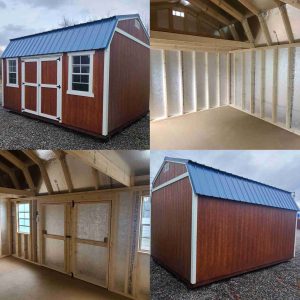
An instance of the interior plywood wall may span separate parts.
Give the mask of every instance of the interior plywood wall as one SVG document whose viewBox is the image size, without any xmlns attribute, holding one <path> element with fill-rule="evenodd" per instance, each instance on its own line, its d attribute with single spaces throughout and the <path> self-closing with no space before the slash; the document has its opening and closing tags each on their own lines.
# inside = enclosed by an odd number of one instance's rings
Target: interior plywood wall
<svg viewBox="0 0 300 300">
<path fill-rule="evenodd" d="M 151 119 L 154 120 L 167 118 L 206 109 L 227 105 L 229 102 L 230 66 L 228 53 L 185 51 L 151 49 L 151 86 L 150 103 Z"/>
<path fill-rule="evenodd" d="M 285 47 L 276 48 L 270 48 L 256 49 L 239 52 L 235 52 L 231 54 L 231 104 L 235 107 L 252 114 L 265 120 L 298 133 L 300 132 L 300 47 Z"/>
<path fill-rule="evenodd" d="M 0 199 L 0 257 L 10 255 L 10 236 L 9 232 L 11 227 L 10 226 L 10 205 L 9 201 L 4 199 Z"/>
</svg>

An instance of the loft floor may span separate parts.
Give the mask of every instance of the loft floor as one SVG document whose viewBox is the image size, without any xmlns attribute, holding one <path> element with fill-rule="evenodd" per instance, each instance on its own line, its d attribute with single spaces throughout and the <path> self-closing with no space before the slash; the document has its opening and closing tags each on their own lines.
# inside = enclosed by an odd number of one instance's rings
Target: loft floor
<svg viewBox="0 0 300 300">
<path fill-rule="evenodd" d="M 8 257 L 0 259 L 0 299 L 3 300 L 58 300 L 65 299 L 80 300 L 84 299 L 93 300 L 126 300 L 127 298 L 114 294 L 100 287 L 70 277 L 64 274 L 42 267 L 29 263 L 13 257 Z"/>
<path fill-rule="evenodd" d="M 300 136 L 271 124 L 234 108 L 227 106 L 210 110 L 202 111 L 160 121 L 152 122 L 150 126 L 151 136 L 151 149 L 225 149 L 233 149 L 237 150 L 244 149 L 300 149 Z"/>
</svg>

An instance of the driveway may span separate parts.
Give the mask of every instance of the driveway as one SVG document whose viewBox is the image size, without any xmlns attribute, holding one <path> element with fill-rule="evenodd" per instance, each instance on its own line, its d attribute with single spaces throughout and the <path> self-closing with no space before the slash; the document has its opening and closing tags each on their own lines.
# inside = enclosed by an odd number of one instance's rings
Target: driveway
<svg viewBox="0 0 300 300">
<path fill-rule="evenodd" d="M 259 300 L 263 299 L 294 300 L 300 300 L 300 230 L 297 230 L 297 236 L 296 257 L 288 262 L 283 263 L 267 268 L 235 277 L 192 290 L 187 289 L 186 286 L 157 264 L 151 261 L 151 288 L 152 300 L 174 299 L 186 300 L 203 299 L 208 300 L 213 299 L 232 300 L 249 300 L 255 299 Z"/>
<path fill-rule="evenodd" d="M 41 121 L 35 120 L 7 111 L 2 108 L 2 88 L 0 84 L 0 149 L 80 149 L 142 149 L 140 150 L 149 149 L 149 140 L 150 136 L 149 131 L 149 118 L 148 116 L 135 123 L 120 133 L 112 137 L 108 142 L 104 142 L 99 139 L 67 129 L 50 124 Z"/>
</svg>

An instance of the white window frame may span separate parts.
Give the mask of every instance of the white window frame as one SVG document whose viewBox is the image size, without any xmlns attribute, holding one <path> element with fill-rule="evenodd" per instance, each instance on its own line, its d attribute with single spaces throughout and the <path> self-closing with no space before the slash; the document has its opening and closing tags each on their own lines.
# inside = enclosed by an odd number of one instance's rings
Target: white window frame
<svg viewBox="0 0 300 300">
<path fill-rule="evenodd" d="M 94 97 L 93 88 L 93 73 L 94 57 L 95 51 L 85 51 L 81 52 L 76 52 L 68 53 L 68 87 L 67 94 L 81 96 L 90 97 Z M 89 55 L 90 59 L 90 64 L 89 73 L 86 74 L 89 75 L 89 90 L 88 92 L 82 91 L 72 90 L 72 78 L 73 72 L 72 68 L 73 64 L 73 57 L 76 56 L 82 56 L 85 55 Z"/>
<path fill-rule="evenodd" d="M 21 202 L 16 204 L 17 208 L 16 212 L 17 218 L 17 233 L 26 235 L 30 235 L 31 233 L 31 210 L 30 203 L 25 202 Z M 19 205 L 23 205 L 21 204 L 25 204 L 29 205 L 29 217 L 28 219 L 30 224 L 28 225 L 30 226 L 20 225 L 19 224 Z M 25 232 L 19 231 L 19 227 L 22 226 L 27 227 L 29 228 L 29 232 Z"/>
<path fill-rule="evenodd" d="M 6 66 L 6 74 L 7 72 L 6 77 L 7 75 L 6 80 L 6 86 L 9 87 L 19 88 L 18 79 L 18 59 L 16 58 L 12 58 L 14 59 L 7 59 Z M 12 61 L 16 61 L 16 84 L 9 83 L 9 62 Z"/>
<path fill-rule="evenodd" d="M 140 216 L 139 233 L 138 251 L 140 252 L 149 254 L 151 250 L 151 216 L 150 219 L 150 224 L 148 225 L 144 225 L 142 220 L 143 216 L 143 212 L 144 198 L 149 198 L 149 201 L 151 201 L 151 197 L 148 195 L 145 195 L 141 196 Z M 149 239 L 150 243 L 150 249 L 148 250 L 142 249 L 141 240 L 142 242 L 143 235 L 142 237 L 142 232 L 143 226 L 149 226 L 150 231 L 150 235 Z M 150 215 L 151 213 L 151 202 L 150 204 Z"/>
</svg>

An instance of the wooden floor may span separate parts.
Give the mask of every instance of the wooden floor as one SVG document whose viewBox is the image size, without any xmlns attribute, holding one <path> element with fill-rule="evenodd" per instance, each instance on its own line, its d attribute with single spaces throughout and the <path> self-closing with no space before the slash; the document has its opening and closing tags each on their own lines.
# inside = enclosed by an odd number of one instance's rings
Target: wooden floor
<svg viewBox="0 0 300 300">
<path fill-rule="evenodd" d="M 11 257 L 8 257 L 0 259 L 0 299 L 3 300 L 124 300 L 129 299 L 109 292 L 105 289 L 84 282 L 52 270 L 42 267 Z"/>
<path fill-rule="evenodd" d="M 151 122 L 150 128 L 151 130 L 151 149 L 214 149 L 218 150 L 223 149 L 233 149 L 237 150 L 242 149 L 300 149 L 300 136 L 255 117 L 234 108 L 228 106 L 172 118 L 165 120 Z"/>
</svg>

